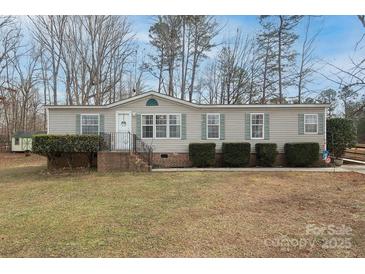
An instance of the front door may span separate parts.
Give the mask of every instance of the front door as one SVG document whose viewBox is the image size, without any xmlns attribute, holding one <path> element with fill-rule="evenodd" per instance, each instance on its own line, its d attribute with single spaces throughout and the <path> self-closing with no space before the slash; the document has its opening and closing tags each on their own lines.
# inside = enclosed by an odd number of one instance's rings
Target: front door
<svg viewBox="0 0 365 274">
<path fill-rule="evenodd" d="M 131 113 L 129 112 L 117 112 L 116 123 L 117 123 L 116 127 L 115 146 L 117 150 L 128 150 L 130 149 L 131 135 L 130 137 L 131 127 Z"/>
</svg>

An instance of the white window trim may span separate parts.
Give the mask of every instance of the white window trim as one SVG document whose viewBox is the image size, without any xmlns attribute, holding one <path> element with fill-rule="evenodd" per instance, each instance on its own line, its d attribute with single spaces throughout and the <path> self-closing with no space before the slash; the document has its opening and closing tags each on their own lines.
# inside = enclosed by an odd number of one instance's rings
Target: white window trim
<svg viewBox="0 0 365 274">
<path fill-rule="evenodd" d="M 304 128 L 304 134 L 309 135 L 314 135 L 318 134 L 318 114 L 312 113 L 314 114 L 304 114 L 304 120 L 303 124 Z M 306 124 L 307 124 L 313 125 L 313 123 L 306 123 L 306 116 L 316 116 L 316 132 L 307 132 L 306 129 Z"/>
<path fill-rule="evenodd" d="M 220 113 L 207 113 L 206 116 L 206 135 L 207 139 L 215 140 L 219 140 L 220 138 Z M 208 132 L 208 125 L 209 127 L 208 120 L 208 116 L 210 115 L 218 115 L 218 137 L 216 138 L 210 138 Z"/>
<path fill-rule="evenodd" d="M 154 116 L 153 120 L 154 124 L 154 138 L 157 139 L 169 139 L 169 114 L 165 113 L 155 113 Z M 156 129 L 158 125 L 157 124 L 156 116 L 158 116 L 159 115 L 165 115 L 166 117 L 166 124 L 161 126 L 166 126 L 166 137 L 156 137 L 157 133 Z"/>
<path fill-rule="evenodd" d="M 141 133 L 142 139 L 159 139 L 157 140 L 164 139 L 181 139 L 182 133 L 182 126 L 181 113 L 144 113 L 142 114 L 141 115 Z M 166 137 L 156 137 L 156 125 L 157 127 L 156 120 L 156 115 L 166 115 L 167 117 L 167 121 L 166 128 L 167 126 L 166 133 Z M 153 129 L 153 137 L 148 137 L 150 138 L 143 137 L 143 116 L 145 116 L 146 115 L 152 115 L 153 117 L 153 125 L 152 123 Z M 180 125 L 179 123 L 180 129 L 180 136 L 178 137 L 170 137 L 170 121 L 169 116 L 171 115 L 175 115 L 179 116 Z"/>
<path fill-rule="evenodd" d="M 98 116 L 98 136 L 100 133 L 100 115 L 98 112 L 97 114 L 93 113 L 82 113 L 84 114 L 80 114 L 80 134 L 83 135 L 83 131 L 82 126 L 83 126 L 82 121 L 83 120 L 82 117 L 85 116 Z"/>
<path fill-rule="evenodd" d="M 265 117 L 264 113 L 250 113 L 250 135 L 251 139 L 256 140 L 263 140 L 265 136 Z M 263 119 L 262 128 L 262 137 L 253 137 L 252 134 L 253 136 L 252 125 L 252 116 L 254 115 L 262 115 Z"/>
<path fill-rule="evenodd" d="M 168 127 L 167 131 L 168 129 L 168 133 L 167 137 L 168 135 L 169 137 L 164 139 L 181 139 L 182 133 L 182 122 L 181 115 L 182 117 L 181 113 L 169 113 L 167 114 L 168 118 Z M 179 123 L 180 121 L 179 125 L 180 127 L 179 134 L 181 136 L 177 137 L 170 137 L 170 116 L 169 118 L 170 114 L 171 115 L 175 115 L 179 116 Z M 178 124 L 174 124 L 175 126 Z M 159 115 L 158 113 L 157 115 Z"/>
<path fill-rule="evenodd" d="M 154 114 L 150 113 L 144 113 L 142 114 L 141 115 L 141 139 L 153 139 L 155 135 L 155 129 L 154 125 L 155 123 L 155 119 Z M 153 130 L 153 134 L 152 137 L 143 137 L 143 126 L 152 126 Z M 152 125 L 144 125 L 143 122 L 143 116 L 149 116 L 152 115 L 152 119 L 153 121 Z"/>
</svg>

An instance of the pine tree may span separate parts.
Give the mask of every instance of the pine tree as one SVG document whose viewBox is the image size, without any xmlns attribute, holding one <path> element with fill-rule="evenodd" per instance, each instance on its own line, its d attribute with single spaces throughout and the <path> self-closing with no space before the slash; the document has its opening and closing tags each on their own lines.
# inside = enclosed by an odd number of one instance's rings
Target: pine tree
<svg viewBox="0 0 365 274">
<path fill-rule="evenodd" d="M 285 16 L 282 15 L 278 16 L 260 16 L 261 25 L 268 30 L 270 35 L 274 38 L 275 42 L 275 49 L 277 53 L 277 64 L 278 94 L 278 102 L 281 103 L 284 101 L 284 94 L 285 88 L 293 84 L 294 78 L 293 74 L 295 62 L 296 57 L 297 53 L 294 48 L 294 44 L 298 37 L 294 30 L 302 18 L 302 16 Z"/>
</svg>

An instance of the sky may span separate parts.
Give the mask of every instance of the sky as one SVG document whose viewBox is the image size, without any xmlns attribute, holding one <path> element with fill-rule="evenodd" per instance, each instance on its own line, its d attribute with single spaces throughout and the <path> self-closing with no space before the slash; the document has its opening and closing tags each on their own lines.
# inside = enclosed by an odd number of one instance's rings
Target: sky
<svg viewBox="0 0 365 274">
<path fill-rule="evenodd" d="M 315 44 L 315 56 L 321 60 L 317 67 L 321 72 L 330 75 L 333 71 L 330 65 L 325 65 L 327 62 L 343 68 L 350 66 L 350 58 L 360 55 L 354 51 L 355 46 L 365 32 L 365 30 L 356 16 L 317 16 L 311 17 L 312 23 L 311 33 L 320 32 Z M 237 29 L 241 29 L 245 35 L 253 36 L 259 29 L 258 16 L 216 16 L 217 21 L 221 24 L 225 26 L 223 30 L 216 38 L 216 42 L 229 41 L 232 39 Z M 136 33 L 136 38 L 140 46 L 148 51 L 149 49 L 148 43 L 149 39 L 148 34 L 149 27 L 154 23 L 154 16 L 129 16 L 132 27 Z M 311 88 L 318 91 L 327 88 L 339 88 L 332 82 L 327 80 L 322 76 L 318 74 Z M 300 24 L 297 29 L 300 37 L 296 44 L 296 48 L 299 49 L 304 33 L 304 24 Z M 209 53 L 207 62 L 217 54 L 219 49 L 215 48 Z M 153 90 L 155 83 L 149 79 L 148 84 Z"/>
</svg>

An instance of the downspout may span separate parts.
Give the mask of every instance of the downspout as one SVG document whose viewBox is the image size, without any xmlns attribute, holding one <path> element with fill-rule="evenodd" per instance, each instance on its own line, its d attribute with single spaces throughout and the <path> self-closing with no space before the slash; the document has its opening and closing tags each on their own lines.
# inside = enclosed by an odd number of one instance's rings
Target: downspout
<svg viewBox="0 0 365 274">
<path fill-rule="evenodd" d="M 326 135 L 327 129 L 327 115 L 328 107 L 325 107 L 324 118 L 324 150 L 327 150 L 327 133 Z"/>
<path fill-rule="evenodd" d="M 47 106 L 46 110 L 46 114 L 47 126 L 47 130 L 46 128 L 47 132 L 47 135 L 49 135 L 49 109 Z"/>
</svg>

